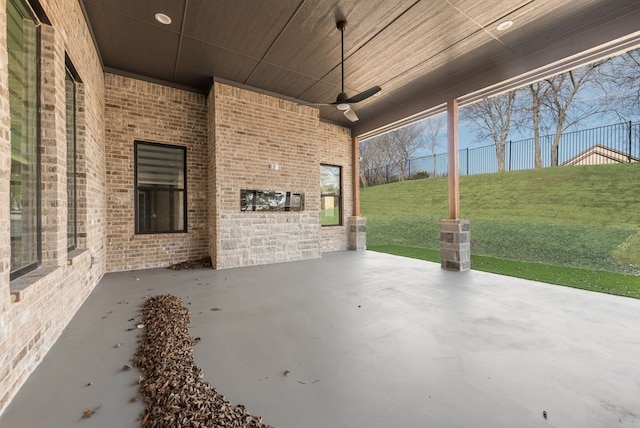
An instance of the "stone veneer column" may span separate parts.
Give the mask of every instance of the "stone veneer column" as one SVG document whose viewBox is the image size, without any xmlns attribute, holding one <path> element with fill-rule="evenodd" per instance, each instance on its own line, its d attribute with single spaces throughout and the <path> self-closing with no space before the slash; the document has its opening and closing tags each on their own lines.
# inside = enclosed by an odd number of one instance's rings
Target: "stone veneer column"
<svg viewBox="0 0 640 428">
<path fill-rule="evenodd" d="M 470 222 L 466 219 L 443 219 L 440 221 L 441 261 L 441 267 L 448 270 L 461 271 L 469 270 L 471 266 L 470 257 Z"/>
<path fill-rule="evenodd" d="M 359 216 L 353 216 L 348 218 L 348 246 L 349 250 L 356 251 L 362 251 L 366 250 L 366 218 Z"/>
</svg>

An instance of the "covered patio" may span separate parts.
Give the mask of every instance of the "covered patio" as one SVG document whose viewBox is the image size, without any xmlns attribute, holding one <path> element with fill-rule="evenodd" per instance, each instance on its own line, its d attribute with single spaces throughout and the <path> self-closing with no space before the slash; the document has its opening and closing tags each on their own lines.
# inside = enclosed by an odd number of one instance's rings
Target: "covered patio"
<svg viewBox="0 0 640 428">
<path fill-rule="evenodd" d="M 320 259 L 222 270 L 184 270 L 151 269 L 106 274 L 0 418 L 1 427 L 140 427 L 141 402 L 130 402 L 138 393 L 138 370 L 122 371 L 135 352 L 139 306 L 148 296 L 171 293 L 181 297 L 191 312 L 191 335 L 202 338 L 193 350 L 196 362 L 203 370 L 205 379 L 234 404 L 244 404 L 249 412 L 276 427 L 513 427 L 583 427 L 639 426 L 640 420 L 640 370 L 636 361 L 640 351 L 640 301 L 474 271 L 459 273 L 442 270 L 438 264 L 367 251 L 326 253 Z M 80 419 L 85 408 L 98 409 L 90 419 Z"/>
</svg>

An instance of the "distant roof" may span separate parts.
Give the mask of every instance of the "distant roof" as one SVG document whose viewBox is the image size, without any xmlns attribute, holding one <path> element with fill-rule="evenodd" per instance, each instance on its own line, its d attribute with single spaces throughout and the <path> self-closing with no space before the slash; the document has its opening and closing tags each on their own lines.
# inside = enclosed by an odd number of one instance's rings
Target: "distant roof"
<svg viewBox="0 0 640 428">
<path fill-rule="evenodd" d="M 639 162 L 639 159 L 621 151 L 617 150 L 598 144 L 597 144 L 582 152 L 566 161 L 561 165 L 568 165 L 566 166 L 577 165 L 591 165 L 617 163 L 622 163 Z"/>
</svg>

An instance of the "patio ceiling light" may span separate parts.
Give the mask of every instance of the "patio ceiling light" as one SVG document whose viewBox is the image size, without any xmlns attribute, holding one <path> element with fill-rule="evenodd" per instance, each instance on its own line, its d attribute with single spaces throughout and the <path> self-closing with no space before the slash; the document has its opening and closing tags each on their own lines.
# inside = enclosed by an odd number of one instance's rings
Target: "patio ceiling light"
<svg viewBox="0 0 640 428">
<path fill-rule="evenodd" d="M 513 21 L 507 20 L 508 21 L 504 21 L 499 24 L 496 29 L 499 31 L 503 31 L 508 29 L 513 25 Z"/>
<path fill-rule="evenodd" d="M 172 20 L 168 15 L 158 12 L 160 13 L 156 13 L 155 16 L 156 21 L 157 21 L 162 24 L 167 25 L 171 24 Z"/>
</svg>

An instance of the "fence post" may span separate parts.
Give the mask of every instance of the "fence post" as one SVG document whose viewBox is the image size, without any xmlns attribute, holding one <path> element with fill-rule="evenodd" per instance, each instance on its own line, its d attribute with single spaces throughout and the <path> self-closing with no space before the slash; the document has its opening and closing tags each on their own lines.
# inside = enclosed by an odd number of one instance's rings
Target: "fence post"
<svg viewBox="0 0 640 428">
<path fill-rule="evenodd" d="M 411 179 L 411 159 L 409 159 L 408 166 L 408 175 L 407 179 Z"/>
<path fill-rule="evenodd" d="M 630 120 L 628 123 L 628 160 L 630 164 L 632 161 L 632 123 Z"/>
<path fill-rule="evenodd" d="M 512 169 L 512 140 L 510 140 L 509 143 L 509 166 L 508 170 L 511 171 Z"/>
<path fill-rule="evenodd" d="M 469 149 L 467 146 L 466 151 L 466 175 L 469 175 Z"/>
</svg>

